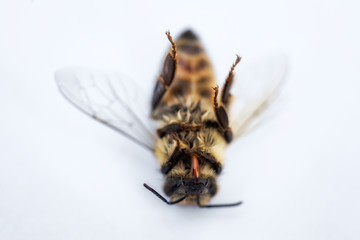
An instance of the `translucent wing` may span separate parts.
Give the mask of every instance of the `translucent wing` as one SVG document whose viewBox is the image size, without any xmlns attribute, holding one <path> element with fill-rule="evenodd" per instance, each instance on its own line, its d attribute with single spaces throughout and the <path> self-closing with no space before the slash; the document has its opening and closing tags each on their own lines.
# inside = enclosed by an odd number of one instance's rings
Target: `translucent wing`
<svg viewBox="0 0 360 240">
<path fill-rule="evenodd" d="M 271 56 L 267 57 L 262 57 L 254 59 L 249 59 L 243 58 L 238 66 L 236 73 L 233 89 L 233 94 L 234 98 L 230 108 L 230 122 L 232 127 L 234 139 L 247 133 L 260 123 L 263 118 L 265 112 L 278 95 L 278 91 L 284 80 L 286 71 L 286 60 L 285 56 Z"/>
<path fill-rule="evenodd" d="M 149 118 L 149 111 L 145 107 L 146 99 L 140 87 L 136 85 L 134 81 L 128 80 L 119 74 L 113 73 L 106 73 L 99 71 L 82 68 L 68 68 L 56 72 L 55 77 L 56 81 L 61 92 L 68 100 L 78 108 L 95 119 L 115 130 L 119 132 L 131 140 L 152 151 L 155 137 L 149 129 L 150 125 Z"/>
</svg>

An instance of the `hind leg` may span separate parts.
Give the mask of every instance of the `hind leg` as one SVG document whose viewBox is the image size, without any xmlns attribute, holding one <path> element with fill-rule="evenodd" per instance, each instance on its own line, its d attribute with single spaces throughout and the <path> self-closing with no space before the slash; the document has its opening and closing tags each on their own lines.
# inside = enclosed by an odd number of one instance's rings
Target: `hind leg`
<svg viewBox="0 0 360 240">
<path fill-rule="evenodd" d="M 219 91 L 218 86 L 214 88 L 214 92 L 213 105 L 214 111 L 216 118 L 218 124 L 220 129 L 219 130 L 221 134 L 223 134 L 224 139 L 229 143 L 232 141 L 232 131 L 229 125 L 229 121 L 227 112 L 224 106 L 219 104 L 217 100 Z"/>
<path fill-rule="evenodd" d="M 234 79 L 234 74 L 233 72 L 237 64 L 240 62 L 241 59 L 242 58 L 237 55 L 236 61 L 235 62 L 232 66 L 228 75 L 222 88 L 221 95 L 221 97 L 220 98 L 222 103 L 228 108 L 231 101 L 232 96 L 230 93 L 231 87 L 233 83 Z"/>
<path fill-rule="evenodd" d="M 157 80 L 155 88 L 153 94 L 151 106 L 152 110 L 153 113 L 159 105 L 164 95 L 172 83 L 175 75 L 175 73 L 177 66 L 177 60 L 176 47 L 174 42 L 171 37 L 170 32 L 166 32 L 166 34 L 171 44 L 171 49 L 167 54 L 164 61 L 161 74 L 160 75 Z"/>
</svg>

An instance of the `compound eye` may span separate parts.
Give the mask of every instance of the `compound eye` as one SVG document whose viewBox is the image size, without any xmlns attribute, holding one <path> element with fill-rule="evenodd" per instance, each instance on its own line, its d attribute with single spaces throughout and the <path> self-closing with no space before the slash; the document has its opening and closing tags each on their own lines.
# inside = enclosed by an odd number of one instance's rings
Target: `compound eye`
<svg viewBox="0 0 360 240">
<path fill-rule="evenodd" d="M 215 180 L 211 180 L 211 179 L 207 182 L 206 186 L 208 190 L 210 195 L 213 196 L 216 194 L 218 188 L 216 183 Z"/>
<path fill-rule="evenodd" d="M 179 187 L 183 185 L 183 181 L 181 180 L 177 180 L 177 187 Z"/>
<path fill-rule="evenodd" d="M 166 195 L 171 196 L 172 196 L 175 191 L 182 185 L 182 180 L 178 178 L 167 178 L 165 181 L 164 187 L 164 191 Z"/>
</svg>

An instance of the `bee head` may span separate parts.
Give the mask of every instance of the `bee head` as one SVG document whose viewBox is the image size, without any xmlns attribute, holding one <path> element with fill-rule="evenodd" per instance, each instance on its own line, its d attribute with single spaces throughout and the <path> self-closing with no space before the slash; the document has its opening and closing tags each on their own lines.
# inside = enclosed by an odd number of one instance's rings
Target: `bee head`
<svg viewBox="0 0 360 240">
<path fill-rule="evenodd" d="M 175 174 L 172 172 L 168 172 L 165 181 L 164 187 L 164 191 L 167 195 L 171 197 L 171 201 L 167 201 L 166 199 L 153 189 L 146 184 L 143 186 L 153 193 L 159 198 L 166 203 L 170 205 L 175 204 L 182 202 L 186 204 L 194 204 L 200 207 L 221 207 L 238 206 L 243 202 L 239 202 L 228 204 L 204 205 L 209 201 L 211 197 L 215 195 L 218 189 L 216 181 L 216 171 L 211 171 L 212 175 L 210 174 L 200 174 L 200 165 L 196 154 L 191 154 L 191 166 L 187 173 L 183 172 L 183 174 Z"/>
<path fill-rule="evenodd" d="M 215 194 L 217 190 L 217 186 L 215 178 L 204 179 L 200 178 L 197 180 L 193 178 L 185 179 L 178 177 L 167 177 L 164 186 L 164 190 L 167 195 L 171 197 L 171 201 L 166 200 L 162 195 L 146 184 L 144 182 L 144 187 L 146 188 L 154 194 L 161 200 L 169 205 L 171 205 L 186 201 L 186 204 L 192 204 L 202 208 L 225 207 L 229 207 L 241 205 L 242 201 L 237 202 L 228 204 L 220 204 L 206 205 L 206 202 Z"/>
<path fill-rule="evenodd" d="M 196 196 L 198 195 L 203 196 L 207 196 L 211 197 L 215 195 L 217 191 L 217 186 L 215 178 L 206 178 L 208 179 L 201 178 L 195 179 L 197 178 L 186 178 L 170 176 L 166 178 L 164 186 L 164 190 L 165 194 L 173 198 L 174 199 L 184 195 L 191 196 Z"/>
</svg>

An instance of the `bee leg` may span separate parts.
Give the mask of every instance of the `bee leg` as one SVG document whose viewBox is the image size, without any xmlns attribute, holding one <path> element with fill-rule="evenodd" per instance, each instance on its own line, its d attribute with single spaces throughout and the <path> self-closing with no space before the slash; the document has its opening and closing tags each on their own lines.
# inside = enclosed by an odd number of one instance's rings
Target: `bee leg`
<svg viewBox="0 0 360 240">
<path fill-rule="evenodd" d="M 217 100 L 219 89 L 217 85 L 214 89 L 215 93 L 214 91 L 213 105 L 216 118 L 217 122 L 223 133 L 225 139 L 229 144 L 232 140 L 232 131 L 230 127 L 229 126 L 229 121 L 227 112 L 224 106 L 219 104 Z"/>
<path fill-rule="evenodd" d="M 170 134 L 177 134 L 181 132 L 197 131 L 195 132 L 197 132 L 201 130 L 201 124 L 193 125 L 188 125 L 180 123 L 174 123 L 166 126 L 157 130 L 157 133 L 160 138 L 162 138 Z"/>
<path fill-rule="evenodd" d="M 236 55 L 237 57 L 235 63 L 233 64 L 227 77 L 221 91 L 221 96 L 220 98 L 222 103 L 227 107 L 228 107 L 232 97 L 230 93 L 230 90 L 234 80 L 234 72 L 233 74 L 234 69 L 241 59 L 242 58 L 237 55 Z"/>
<path fill-rule="evenodd" d="M 210 164 L 211 168 L 217 173 L 215 174 L 220 174 L 222 170 L 222 166 L 220 162 L 213 156 L 210 154 L 203 151 L 201 151 L 197 153 L 199 156 L 199 158 Z"/>
<path fill-rule="evenodd" d="M 160 102 L 162 98 L 173 81 L 175 74 L 175 73 L 177 66 L 177 58 L 176 47 L 174 42 L 171 37 L 170 32 L 166 32 L 166 34 L 171 44 L 171 49 L 166 56 L 163 64 L 162 71 L 159 77 L 158 77 L 156 85 L 153 94 L 151 106 L 153 111 L 156 109 Z"/>
<path fill-rule="evenodd" d="M 161 171 L 163 174 L 167 174 L 178 162 L 182 156 L 183 154 L 182 150 L 181 152 L 181 147 L 180 140 L 177 138 L 175 138 L 176 143 L 176 147 L 175 148 L 169 159 L 161 166 Z"/>
</svg>

